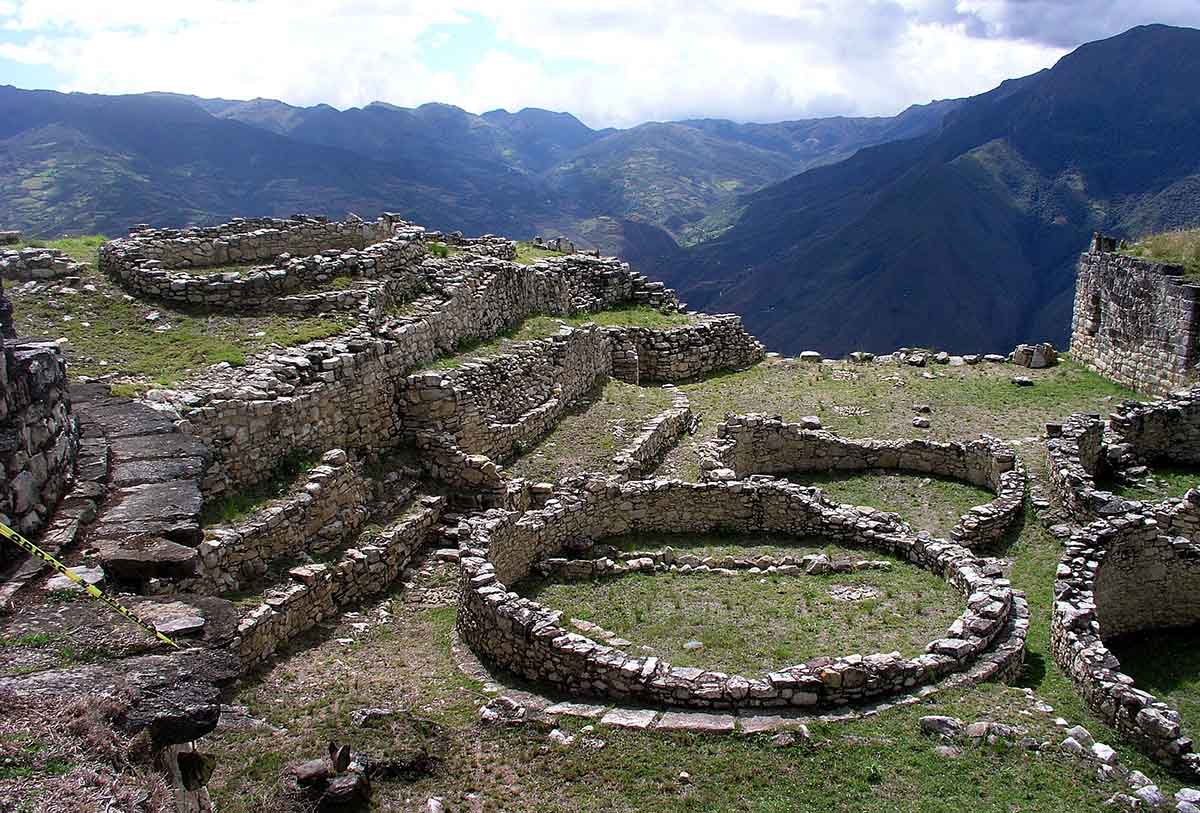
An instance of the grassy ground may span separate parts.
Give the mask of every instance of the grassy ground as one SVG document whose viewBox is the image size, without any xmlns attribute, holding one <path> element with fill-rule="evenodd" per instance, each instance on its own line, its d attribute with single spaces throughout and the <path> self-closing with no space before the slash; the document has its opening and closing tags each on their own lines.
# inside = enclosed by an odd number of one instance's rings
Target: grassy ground
<svg viewBox="0 0 1200 813">
<path fill-rule="evenodd" d="M 1174 497 L 1180 497 L 1192 488 L 1200 486 L 1200 470 L 1193 466 L 1164 464 L 1151 467 L 1150 474 L 1135 485 L 1128 485 L 1118 482 L 1100 482 L 1100 486 L 1108 489 L 1125 498 L 1149 502 L 1157 502 Z"/>
<path fill-rule="evenodd" d="M 505 352 L 510 349 L 514 343 L 547 338 L 556 334 L 564 324 L 571 327 L 577 327 L 589 323 L 605 326 L 649 327 L 661 329 L 688 324 L 692 320 L 685 314 L 666 314 L 646 306 L 626 306 L 593 313 L 582 313 L 570 316 L 532 316 L 510 329 L 490 340 L 463 342 L 454 354 L 440 358 L 431 365 L 434 369 L 454 369 L 473 359 Z"/>
<path fill-rule="evenodd" d="M 534 263 L 541 259 L 565 256 L 559 252 L 536 247 L 531 243 L 527 241 L 518 241 L 517 246 L 515 261 L 520 264 L 529 265 Z"/>
<path fill-rule="evenodd" d="M 1185 727 L 1190 731 L 1197 731 L 1200 723 L 1200 628 L 1189 627 L 1178 629 L 1146 632 L 1112 642 L 1109 646 L 1121 662 L 1123 671 L 1135 678 L 1137 687 L 1154 694 L 1177 709 L 1183 717 Z"/>
<path fill-rule="evenodd" d="M 200 518 L 204 526 L 233 523 L 248 516 L 272 500 L 285 496 L 318 462 L 319 456 L 300 450 L 285 457 L 275 468 L 267 479 L 251 487 L 231 493 L 221 499 L 206 504 Z"/>
<path fill-rule="evenodd" d="M 701 429 L 669 455 L 659 472 L 694 480 L 698 473 L 697 444 L 712 436 L 726 412 L 778 414 L 791 421 L 810 414 L 820 417 L 825 427 L 849 437 L 925 437 L 938 440 L 967 439 L 986 433 L 1009 439 L 1036 438 L 1043 432 L 1045 421 L 1060 419 L 1075 411 L 1108 412 L 1121 399 L 1138 397 L 1132 391 L 1112 383 L 1068 360 L 1047 370 L 1019 370 L 1035 381 L 1035 386 L 1021 389 L 1010 382 L 1016 371 L 1011 365 L 982 364 L 974 367 L 935 366 L 928 368 L 878 364 L 856 366 L 803 364 L 795 361 L 773 361 L 739 372 L 724 374 L 681 387 L 691 400 L 693 410 L 701 415 Z M 932 405 L 932 429 L 920 430 L 911 426 L 914 404 Z"/>
<path fill-rule="evenodd" d="M 661 388 L 641 387 L 611 380 L 598 392 L 572 407 L 552 433 L 506 469 L 507 476 L 525 478 L 535 482 L 554 481 L 585 471 L 608 472 L 613 471 L 612 458 L 639 433 L 643 422 L 671 406 L 670 394 Z"/>
<path fill-rule="evenodd" d="M 1144 237 L 1123 251 L 1128 255 L 1157 261 L 1182 265 L 1188 277 L 1200 277 L 1200 229 L 1170 231 Z"/>
<path fill-rule="evenodd" d="M 271 315 L 241 317 L 210 315 L 132 299 L 97 269 L 96 253 L 104 238 L 92 236 L 48 241 L 45 246 L 63 249 L 78 259 L 92 264 L 76 292 L 48 295 L 45 283 L 33 290 L 20 283 L 9 283 L 4 289 L 13 302 L 16 328 L 20 336 L 53 340 L 66 338 L 65 352 L 73 376 L 109 376 L 126 382 L 126 391 L 174 384 L 204 367 L 221 362 L 243 365 L 248 355 L 273 345 L 288 346 L 333 335 L 348 327 L 348 317 L 310 317 Z"/>
<path fill-rule="evenodd" d="M 818 657 L 898 651 L 909 657 L 923 654 L 927 642 L 940 638 L 962 610 L 963 598 L 936 575 L 892 558 L 892 570 L 818 576 L 639 573 L 595 581 L 563 582 L 535 580 L 521 586 L 518 591 L 567 616 L 590 621 L 633 642 L 627 650 L 649 652 L 680 666 L 694 666 L 745 675 L 756 675 Z M 890 559 L 873 551 L 811 545 L 789 546 L 774 552 L 800 555 L 825 551 L 831 558 Z M 830 594 L 835 585 L 874 589 L 878 597 L 855 601 L 838 601 Z M 703 650 L 688 650 L 684 645 L 694 640 L 703 643 Z M 702 547 L 713 542 L 698 540 Z"/>
<path fill-rule="evenodd" d="M 923 530 L 946 538 L 961 516 L 972 507 L 989 502 L 995 496 L 985 489 L 947 478 L 891 472 L 881 472 L 868 475 L 845 473 L 818 473 L 799 475 L 790 478 L 793 482 L 820 487 L 830 499 L 840 502 L 870 506 L 898 514 L 918 531 Z"/>
</svg>

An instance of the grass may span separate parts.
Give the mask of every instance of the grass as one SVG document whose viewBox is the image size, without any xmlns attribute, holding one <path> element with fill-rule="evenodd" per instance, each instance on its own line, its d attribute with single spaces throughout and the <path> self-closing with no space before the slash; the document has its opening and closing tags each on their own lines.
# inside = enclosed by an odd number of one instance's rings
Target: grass
<svg viewBox="0 0 1200 813">
<path fill-rule="evenodd" d="M 638 434 L 644 422 L 672 405 L 669 392 L 661 388 L 641 387 L 610 379 L 601 390 L 582 402 L 573 405 L 551 433 L 506 469 L 506 476 L 525 478 L 535 482 L 559 480 L 585 471 L 608 472 L 612 470 L 612 458 Z"/>
<path fill-rule="evenodd" d="M 939 440 L 971 439 L 985 433 L 1016 440 L 1041 436 L 1046 421 L 1057 420 L 1077 411 L 1106 412 L 1119 400 L 1138 397 L 1133 391 L 1108 381 L 1068 360 L 1046 370 L 1020 370 L 1035 381 L 1034 387 L 1018 388 L 1010 382 L 1014 372 L 1010 365 L 981 364 L 977 366 L 916 368 L 906 365 L 874 364 L 859 366 L 810 365 L 790 360 L 763 363 L 744 371 L 724 374 L 681 386 L 702 422 L 700 430 L 669 454 L 660 472 L 694 480 L 698 475 L 697 444 L 712 437 L 726 412 L 777 414 L 789 421 L 816 414 L 827 428 L 849 437 L 922 437 Z M 917 430 L 911 424 L 914 404 L 932 404 L 931 430 Z"/>
<path fill-rule="evenodd" d="M 1148 502 L 1160 502 L 1166 499 L 1183 496 L 1188 490 L 1200 486 L 1200 470 L 1193 466 L 1170 464 L 1162 464 L 1151 467 L 1148 475 L 1135 484 L 1130 485 L 1117 481 L 1102 482 L 1099 485 L 1124 498 Z"/>
<path fill-rule="evenodd" d="M 1191 733 L 1200 729 L 1200 630 L 1197 626 L 1184 628 L 1143 632 L 1110 642 L 1110 648 L 1120 661 L 1124 672 L 1133 677 L 1138 688 L 1155 694 L 1159 699 L 1175 707 L 1182 716 L 1185 729 Z"/>
<path fill-rule="evenodd" d="M 886 471 L 870 474 L 836 472 L 797 475 L 789 478 L 796 483 L 819 486 L 830 499 L 839 502 L 870 506 L 898 514 L 918 531 L 927 531 L 935 535 L 947 538 L 960 517 L 971 508 L 991 501 L 995 495 L 985 489 L 966 483 L 943 477 Z"/>
<path fill-rule="evenodd" d="M 539 260 L 549 258 L 560 257 L 564 256 L 562 253 L 541 248 L 534 246 L 531 242 L 525 241 L 519 241 L 517 244 L 515 262 L 526 265 L 534 264 Z"/>
<path fill-rule="evenodd" d="M 693 666 L 751 676 L 818 657 L 898 651 L 909 657 L 923 654 L 926 643 L 941 637 L 962 610 L 963 598 L 937 575 L 876 552 L 802 543 L 775 551 L 796 555 L 823 552 L 832 558 L 889 559 L 893 569 L 821 576 L 797 575 L 637 573 L 590 582 L 531 581 L 515 589 L 551 608 L 563 611 L 566 617 L 590 621 L 633 642 L 630 653 L 648 651 L 678 666 Z M 832 586 L 873 587 L 879 597 L 856 601 L 837 601 L 829 594 Z M 703 650 L 687 650 L 684 644 L 700 640 Z M 702 538 L 700 546 L 713 544 Z"/>
<path fill-rule="evenodd" d="M 273 470 L 269 477 L 255 486 L 229 494 L 221 499 L 205 505 L 200 518 L 203 526 L 231 524 L 247 517 L 270 501 L 285 496 L 301 475 L 306 473 L 319 462 L 319 456 L 306 450 L 295 450 L 283 459 Z"/>
<path fill-rule="evenodd" d="M 92 263 L 76 292 L 48 295 L 44 284 L 27 290 L 23 284 L 11 284 L 4 288 L 13 302 L 16 328 L 20 336 L 52 340 L 66 338 L 65 354 L 73 376 L 108 376 L 125 379 L 124 385 L 139 391 L 155 386 L 171 386 L 213 364 L 244 365 L 251 354 L 273 346 L 285 347 L 336 334 L 348 328 L 350 316 L 305 317 L 285 315 L 225 316 L 134 300 L 97 270 L 96 254 L 103 237 L 91 236 L 47 241 L 46 246 L 65 250 L 78 260 Z M 157 312 L 158 318 L 146 319 Z"/>
<path fill-rule="evenodd" d="M 1182 265 L 1186 275 L 1193 278 L 1200 277 L 1200 228 L 1170 231 L 1143 237 L 1121 251 L 1127 255 L 1160 262 Z"/>
</svg>

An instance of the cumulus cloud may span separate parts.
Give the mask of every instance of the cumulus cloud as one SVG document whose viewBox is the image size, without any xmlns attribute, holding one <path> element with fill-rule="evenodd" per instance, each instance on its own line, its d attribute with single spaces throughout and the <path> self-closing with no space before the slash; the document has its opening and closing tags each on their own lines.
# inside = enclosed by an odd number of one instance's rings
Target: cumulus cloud
<svg viewBox="0 0 1200 813">
<path fill-rule="evenodd" d="M 830 0 L 660 0 L 575 0 L 557 5 L 525 0 L 449 0 L 441 4 L 379 0 L 147 0 L 0 0 L 0 59 L 53 67 L 61 89 L 111 93 L 165 90 L 231 98 L 272 97 L 296 104 L 362 105 L 376 99 L 406 106 L 441 100 L 477 112 L 498 107 L 536 106 L 573 112 L 593 126 L 628 126 L 645 120 L 703 116 L 771 120 L 833 114 L 893 114 L 909 104 L 982 92 L 1009 78 L 1047 67 L 1073 46 L 1150 20 L 1200 25 L 1200 4 L 1191 0 L 860 0 L 852 4 Z M 455 38 L 471 37 L 452 65 L 427 57 L 454 44 Z"/>
</svg>

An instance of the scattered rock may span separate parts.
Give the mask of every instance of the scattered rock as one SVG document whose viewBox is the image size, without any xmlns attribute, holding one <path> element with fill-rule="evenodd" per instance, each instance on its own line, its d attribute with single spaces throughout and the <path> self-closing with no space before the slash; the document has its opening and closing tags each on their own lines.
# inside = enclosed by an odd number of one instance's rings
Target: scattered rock
<svg viewBox="0 0 1200 813">
<path fill-rule="evenodd" d="M 959 719 L 946 716 L 935 716 L 923 716 L 919 721 L 919 726 L 922 733 L 928 736 L 937 736 L 947 740 L 952 740 L 962 736 L 965 730 L 965 724 Z"/>
<path fill-rule="evenodd" d="M 1035 383 L 1033 379 L 1022 376 L 1015 376 L 1010 380 L 1013 384 L 1019 387 L 1029 387 L 1034 386 Z"/>
</svg>

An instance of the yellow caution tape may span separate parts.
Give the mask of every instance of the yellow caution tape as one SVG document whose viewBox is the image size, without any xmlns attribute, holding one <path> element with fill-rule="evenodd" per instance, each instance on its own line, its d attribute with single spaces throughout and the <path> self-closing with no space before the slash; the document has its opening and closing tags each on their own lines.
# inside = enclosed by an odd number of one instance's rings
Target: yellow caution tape
<svg viewBox="0 0 1200 813">
<path fill-rule="evenodd" d="M 88 584 L 78 575 L 51 555 L 27 540 L 17 532 L 0 522 L 0 535 L 7 538 L 32 555 L 47 562 L 57 571 L 75 583 L 80 585 L 89 595 L 107 605 L 121 615 L 139 625 L 162 641 L 177 649 L 181 648 L 174 641 L 157 630 L 154 625 L 145 621 L 92 584 Z"/>
</svg>

